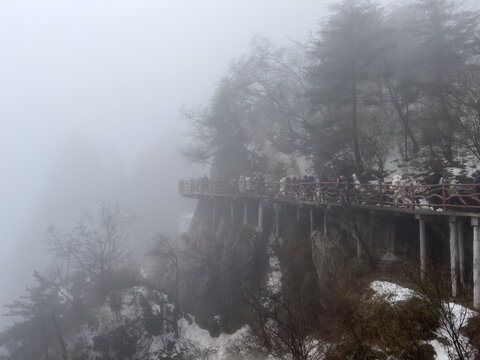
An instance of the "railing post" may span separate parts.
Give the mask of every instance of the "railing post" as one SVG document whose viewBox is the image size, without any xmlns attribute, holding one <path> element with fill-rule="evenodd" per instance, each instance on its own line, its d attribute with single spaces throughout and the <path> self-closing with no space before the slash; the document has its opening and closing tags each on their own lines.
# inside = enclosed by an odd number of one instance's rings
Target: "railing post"
<svg viewBox="0 0 480 360">
<path fill-rule="evenodd" d="M 380 202 L 380 206 L 383 207 L 383 179 L 380 179 L 379 182 L 379 186 Z"/>
<path fill-rule="evenodd" d="M 443 210 L 446 211 L 446 192 L 444 183 L 442 183 L 442 202 Z"/>
<path fill-rule="evenodd" d="M 411 206 L 412 210 L 415 210 L 415 188 L 412 182 L 410 185 L 411 202 Z"/>
<path fill-rule="evenodd" d="M 315 224 L 314 223 L 314 212 L 313 207 L 310 207 L 310 235 L 311 237 L 314 231 Z"/>
</svg>

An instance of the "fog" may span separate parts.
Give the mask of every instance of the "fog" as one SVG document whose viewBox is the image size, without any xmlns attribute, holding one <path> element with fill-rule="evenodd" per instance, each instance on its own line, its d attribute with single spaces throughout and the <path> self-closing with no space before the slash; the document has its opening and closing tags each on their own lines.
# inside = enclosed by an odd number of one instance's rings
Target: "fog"
<svg viewBox="0 0 480 360">
<path fill-rule="evenodd" d="M 2 54 L 0 65 L 0 165 L 3 173 L 0 179 L 0 234 L 2 241 L 0 280 L 0 304 L 8 303 L 21 294 L 30 281 L 33 269 L 42 269 L 49 260 L 42 237 L 45 229 L 52 224 L 67 228 L 82 211 L 94 208 L 101 201 L 115 202 L 133 211 L 139 218 L 135 231 L 136 240 L 145 243 L 157 230 L 175 235 L 179 214 L 193 210 L 196 202 L 180 198 L 177 194 L 178 178 L 203 175 L 208 170 L 197 165 L 189 167 L 179 155 L 179 150 L 188 139 L 184 135 L 187 125 L 178 119 L 178 109 L 183 104 L 194 105 L 206 103 L 231 60 L 245 53 L 253 36 L 263 34 L 279 45 L 288 44 L 291 39 L 303 41 L 324 14 L 327 2 L 310 0 L 291 1 L 279 0 L 248 1 L 198 0 L 164 1 L 160 0 L 124 1 L 59 1 L 17 0 L 0 2 L 0 43 Z"/>
</svg>

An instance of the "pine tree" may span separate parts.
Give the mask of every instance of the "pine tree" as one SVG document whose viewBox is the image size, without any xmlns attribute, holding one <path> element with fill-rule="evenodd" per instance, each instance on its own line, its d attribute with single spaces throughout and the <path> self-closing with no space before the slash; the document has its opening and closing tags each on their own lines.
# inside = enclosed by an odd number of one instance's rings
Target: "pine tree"
<svg viewBox="0 0 480 360">
<path fill-rule="evenodd" d="M 331 122 L 336 132 L 347 132 L 350 137 L 356 166 L 360 165 L 362 160 L 361 149 L 359 123 L 362 119 L 362 115 L 359 110 L 360 105 L 368 105 L 372 97 L 372 85 L 379 71 L 379 61 L 384 50 L 383 43 L 382 12 L 368 1 L 346 0 L 332 8 L 334 13 L 322 27 L 319 32 L 319 39 L 315 40 L 313 54 L 317 58 L 317 62 L 310 70 L 310 81 L 311 85 L 310 94 L 312 103 L 316 112 L 329 107 L 331 116 L 326 122 Z"/>
</svg>

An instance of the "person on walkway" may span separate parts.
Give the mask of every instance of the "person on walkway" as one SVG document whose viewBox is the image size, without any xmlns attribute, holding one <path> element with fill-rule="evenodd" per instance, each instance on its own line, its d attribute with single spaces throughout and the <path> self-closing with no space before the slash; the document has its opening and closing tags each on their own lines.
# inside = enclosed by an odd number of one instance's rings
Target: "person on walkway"
<svg viewBox="0 0 480 360">
<path fill-rule="evenodd" d="M 280 181 L 280 195 L 285 195 L 286 191 L 287 183 L 287 179 L 289 179 L 285 176 L 283 176 Z"/>
<path fill-rule="evenodd" d="M 296 199 L 298 200 L 300 197 L 300 188 L 299 181 L 296 176 L 291 179 L 290 191 L 290 195 Z"/>
<path fill-rule="evenodd" d="M 254 179 L 254 185 L 255 193 L 258 195 L 264 195 L 265 191 L 265 181 L 264 177 L 260 174 L 257 174 Z"/>
<path fill-rule="evenodd" d="M 238 182 L 238 187 L 240 192 L 245 192 L 246 188 L 246 186 L 245 177 L 242 175 L 240 175 Z"/>
<path fill-rule="evenodd" d="M 345 202 L 347 201 L 347 197 L 348 183 L 348 178 L 344 175 L 340 175 L 337 179 L 335 188 L 336 188 L 338 200 L 336 201 L 341 202 L 341 201 Z"/>
<path fill-rule="evenodd" d="M 316 184 L 315 177 L 312 175 L 308 177 L 309 187 L 309 196 L 311 200 L 315 200 L 316 196 Z"/>
<path fill-rule="evenodd" d="M 474 174 L 473 172 L 472 179 L 472 183 L 475 184 L 479 184 L 480 186 L 480 170 L 477 170 Z"/>
<path fill-rule="evenodd" d="M 292 189 L 292 183 L 293 179 L 291 179 L 288 175 L 286 179 L 285 190 L 285 194 L 283 194 L 287 196 L 291 193 Z"/>
<path fill-rule="evenodd" d="M 239 188 L 238 190 L 238 182 L 236 178 L 234 177 L 233 177 L 230 182 L 230 188 L 233 193 L 234 193 L 238 192 Z"/>
<path fill-rule="evenodd" d="M 354 185 L 354 189 L 358 190 L 360 189 L 360 185 L 361 185 L 360 181 L 357 176 L 356 173 L 353 173 L 352 178 L 352 182 Z"/>
<path fill-rule="evenodd" d="M 304 199 L 308 200 L 311 196 L 310 193 L 311 188 L 309 178 L 307 175 L 304 175 L 302 182 L 302 184 L 300 184 L 301 197 Z"/>
<path fill-rule="evenodd" d="M 339 191 L 346 189 L 346 187 L 348 183 L 347 177 L 345 175 L 341 175 L 337 178 L 336 183 L 336 189 Z"/>
<path fill-rule="evenodd" d="M 473 188 L 473 194 L 471 194 L 475 197 L 480 198 L 480 170 L 478 170 L 473 174 L 472 183 L 476 185 Z"/>
<path fill-rule="evenodd" d="M 393 200 L 394 203 L 402 203 L 405 201 L 406 197 L 406 192 L 405 183 L 401 175 L 397 174 L 393 176 L 392 184 Z"/>
<path fill-rule="evenodd" d="M 245 190 L 246 192 L 251 193 L 253 189 L 252 184 L 252 179 L 251 177 L 247 175 L 245 178 Z"/>
<path fill-rule="evenodd" d="M 419 197 L 422 193 L 423 195 L 424 188 L 420 183 L 418 179 L 418 177 L 414 176 L 412 180 L 413 190 L 413 194 L 414 200 L 416 204 L 420 204 L 420 200 Z"/>
</svg>

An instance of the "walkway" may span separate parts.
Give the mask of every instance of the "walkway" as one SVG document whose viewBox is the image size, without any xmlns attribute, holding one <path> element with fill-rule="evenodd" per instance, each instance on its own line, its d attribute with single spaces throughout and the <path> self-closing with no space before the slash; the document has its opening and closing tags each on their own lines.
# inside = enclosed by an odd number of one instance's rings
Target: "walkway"
<svg viewBox="0 0 480 360">
<path fill-rule="evenodd" d="M 241 184 L 218 181 L 210 181 L 206 178 L 195 180 L 184 180 L 179 182 L 179 191 L 182 196 L 194 198 L 208 197 L 213 198 L 213 224 L 217 215 L 215 198 L 231 199 L 231 217 L 235 217 L 233 204 L 235 199 L 244 199 L 243 223 L 248 224 L 248 200 L 258 200 L 258 228 L 262 229 L 263 224 L 264 202 L 274 204 L 276 234 L 278 238 L 280 223 L 279 219 L 280 203 L 285 202 L 299 206 L 310 207 L 310 229 L 313 234 L 315 208 L 323 207 L 323 222 L 324 234 L 327 235 L 328 208 L 347 205 L 357 209 L 409 214 L 414 215 L 419 225 L 419 245 L 420 269 L 422 277 L 426 274 L 428 264 L 426 234 L 426 222 L 428 218 L 448 217 L 449 229 L 450 267 L 452 294 L 455 298 L 461 288 L 465 289 L 465 260 L 464 227 L 466 223 L 460 219 L 468 217 L 473 228 L 473 257 L 472 261 L 473 305 L 480 310 L 480 184 L 393 185 L 381 183 L 375 184 L 359 184 L 340 186 L 333 182 L 297 183 L 248 181 Z M 362 251 L 361 244 L 357 240 L 357 256 L 361 257 Z M 394 252 L 394 244 L 390 244 L 391 251 Z"/>
<path fill-rule="evenodd" d="M 232 186 L 228 182 L 199 180 L 185 180 L 179 182 L 179 191 L 182 196 L 197 198 L 203 196 L 245 197 L 293 202 L 308 205 L 337 206 L 346 203 L 356 207 L 363 207 L 367 209 L 383 209 L 389 211 L 406 212 L 414 214 L 427 214 L 465 216 L 480 216 L 480 185 L 470 184 L 407 185 L 375 184 L 360 184 L 348 185 L 338 189 L 336 182 L 297 183 L 264 182 L 260 183 L 253 182 L 241 190 L 236 186 Z"/>
</svg>

